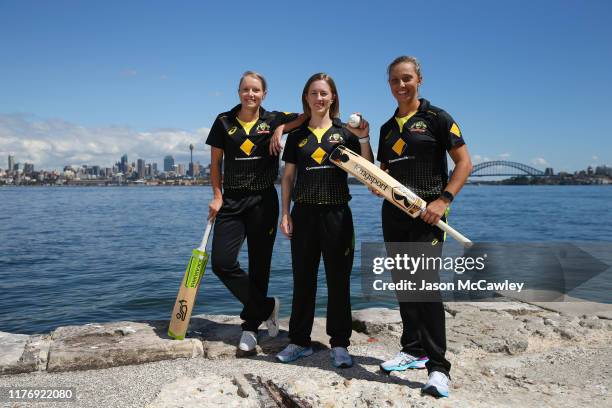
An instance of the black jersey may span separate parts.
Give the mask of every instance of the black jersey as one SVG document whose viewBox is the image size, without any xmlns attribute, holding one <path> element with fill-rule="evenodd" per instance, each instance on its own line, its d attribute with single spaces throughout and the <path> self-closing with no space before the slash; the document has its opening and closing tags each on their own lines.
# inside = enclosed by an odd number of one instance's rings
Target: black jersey
<svg viewBox="0 0 612 408">
<path fill-rule="evenodd" d="M 288 163 L 294 163 L 297 167 L 297 178 L 293 193 L 293 199 L 296 203 L 313 204 L 328 204 L 332 205 L 345 204 L 351 199 L 347 182 L 347 173 L 329 161 L 329 155 L 335 147 L 342 144 L 359 153 L 360 149 L 359 138 L 348 130 L 340 120 L 334 119 L 331 127 L 318 137 L 309 129 L 306 123 L 289 133 L 283 155 L 283 160 Z"/>
<path fill-rule="evenodd" d="M 224 176 L 223 187 L 225 192 L 249 192 L 265 190 L 273 185 L 278 175 L 279 161 L 277 156 L 269 155 L 269 145 L 271 137 L 276 127 L 295 119 L 298 115 L 293 113 L 269 112 L 260 107 L 259 112 L 259 117 L 248 130 L 236 119 L 242 105 L 239 104 L 229 111 L 218 115 L 205 142 L 210 145 L 224 150 L 224 159 L 223 170 Z"/>
<path fill-rule="evenodd" d="M 458 126 L 449 114 L 443 110 L 430 104 L 426 99 L 420 99 L 420 104 L 417 112 L 404 123 L 402 129 L 395 117 L 399 110 L 381 127 L 377 158 L 380 162 L 385 164 L 390 175 L 409 188 L 426 201 L 430 202 L 438 198 L 448 182 L 448 168 L 446 154 L 451 148 L 465 144 Z"/>
</svg>

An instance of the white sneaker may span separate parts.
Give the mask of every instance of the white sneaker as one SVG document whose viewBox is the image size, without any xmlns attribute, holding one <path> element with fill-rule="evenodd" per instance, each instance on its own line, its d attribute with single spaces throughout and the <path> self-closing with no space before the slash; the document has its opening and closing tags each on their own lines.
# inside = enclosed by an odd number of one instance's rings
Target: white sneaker
<svg viewBox="0 0 612 408">
<path fill-rule="evenodd" d="M 239 345 L 239 349 L 246 352 L 254 350 L 257 344 L 257 338 L 255 333 L 251 331 L 243 331 L 240 340 Z"/>
<path fill-rule="evenodd" d="M 268 330 L 268 335 L 271 337 L 276 337 L 279 332 L 279 320 L 278 322 L 279 314 L 280 302 L 278 298 L 274 297 L 275 304 L 272 312 L 270 316 L 266 321 L 266 325 Z"/>
<path fill-rule="evenodd" d="M 438 371 L 432 371 L 429 375 L 429 379 L 426 385 L 421 389 L 422 393 L 431 395 L 437 398 L 445 397 L 449 397 L 449 387 L 450 379 L 445 374 Z"/>
</svg>

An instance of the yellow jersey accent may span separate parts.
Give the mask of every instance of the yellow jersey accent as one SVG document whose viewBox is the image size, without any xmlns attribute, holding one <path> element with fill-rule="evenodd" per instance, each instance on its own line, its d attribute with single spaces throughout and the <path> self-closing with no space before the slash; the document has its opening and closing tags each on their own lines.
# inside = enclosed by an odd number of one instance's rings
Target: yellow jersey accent
<svg viewBox="0 0 612 408">
<path fill-rule="evenodd" d="M 228 133 L 230 136 L 234 134 L 237 131 L 237 127 L 236 126 L 232 126 L 228 131 Z"/>
<path fill-rule="evenodd" d="M 327 154 L 322 148 L 318 147 L 313 153 L 311 156 L 318 164 L 320 164 L 327 158 Z"/>
<path fill-rule="evenodd" d="M 402 138 L 399 138 L 396 142 L 392 147 L 392 150 L 399 156 L 401 156 L 404 152 L 406 148 L 406 144 Z"/>
<path fill-rule="evenodd" d="M 321 143 L 323 135 L 328 131 L 331 126 L 330 127 L 323 129 L 317 128 L 317 129 L 309 127 L 308 128 L 315 136 L 317 139 L 319 144 Z"/>
<path fill-rule="evenodd" d="M 259 119 L 255 119 L 254 121 L 249 122 L 245 122 L 236 117 L 236 119 L 244 129 L 247 135 L 249 135 L 250 131 L 257 121 Z"/>
<path fill-rule="evenodd" d="M 303 141 L 302 139 L 298 145 L 299 149 L 300 148 L 304 147 L 307 143 L 308 142 L 308 138 L 304 138 Z"/>
<path fill-rule="evenodd" d="M 396 120 L 398 124 L 400 129 L 400 134 L 403 130 L 403 128 L 407 121 L 418 112 L 416 111 L 413 112 L 403 117 L 395 117 L 395 121 Z"/>
<path fill-rule="evenodd" d="M 461 133 L 459 128 L 456 123 L 453 123 L 452 127 L 451 125 L 450 133 L 451 133 L 458 137 L 461 137 Z"/>
<path fill-rule="evenodd" d="M 248 139 L 247 139 L 240 145 L 240 149 L 247 155 L 249 155 L 252 153 L 253 149 L 256 146 Z"/>
</svg>

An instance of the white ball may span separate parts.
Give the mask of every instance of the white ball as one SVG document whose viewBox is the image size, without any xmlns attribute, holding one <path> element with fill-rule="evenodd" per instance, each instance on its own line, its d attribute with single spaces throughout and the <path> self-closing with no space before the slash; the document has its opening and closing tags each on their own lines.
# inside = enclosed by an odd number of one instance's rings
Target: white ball
<svg viewBox="0 0 612 408">
<path fill-rule="evenodd" d="M 360 125 L 361 121 L 361 116 L 357 114 L 351 114 L 348 120 L 348 125 L 351 127 L 356 128 Z"/>
</svg>

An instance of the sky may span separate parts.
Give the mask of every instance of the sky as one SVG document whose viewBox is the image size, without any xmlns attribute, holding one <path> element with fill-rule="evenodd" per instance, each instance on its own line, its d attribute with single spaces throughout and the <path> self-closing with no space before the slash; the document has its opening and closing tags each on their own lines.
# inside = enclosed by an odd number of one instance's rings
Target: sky
<svg viewBox="0 0 612 408">
<path fill-rule="evenodd" d="M 351 112 L 359 111 L 370 121 L 373 148 L 377 147 L 379 127 L 392 115 L 396 105 L 387 85 L 386 66 L 398 55 L 414 55 L 421 61 L 424 79 L 420 95 L 450 113 L 461 128 L 473 161 L 509 160 L 558 171 L 573 171 L 612 162 L 612 2 L 606 0 L 572 1 L 408 1 L 212 2 L 198 1 L 60 1 L 0 0 L 0 168 L 6 168 L 9 153 L 20 163 L 32 162 L 38 170 L 85 164 L 109 167 L 127 152 L 130 162 L 140 159 L 161 164 L 164 156 L 172 153 L 179 162 L 187 162 L 189 143 L 195 144 L 194 159 L 208 164 L 210 152 L 204 142 L 215 116 L 238 103 L 237 84 L 245 70 L 259 70 L 270 83 L 264 106 L 267 110 L 301 111 L 300 95 L 307 77 L 321 70 L 333 76 L 338 87 L 342 120 L 347 120 Z"/>
</svg>

